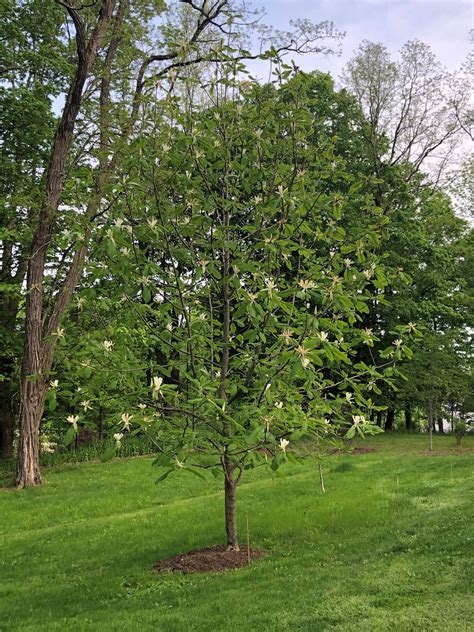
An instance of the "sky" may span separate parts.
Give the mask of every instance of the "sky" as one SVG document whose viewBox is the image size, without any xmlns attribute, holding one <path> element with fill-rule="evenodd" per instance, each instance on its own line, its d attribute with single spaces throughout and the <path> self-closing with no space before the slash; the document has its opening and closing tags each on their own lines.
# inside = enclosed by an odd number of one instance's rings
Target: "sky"
<svg viewBox="0 0 474 632">
<path fill-rule="evenodd" d="M 291 29 L 289 23 L 290 19 L 307 18 L 316 23 L 325 20 L 332 20 L 336 29 L 347 32 L 342 44 L 342 56 L 307 55 L 295 60 L 302 70 L 314 70 L 329 71 L 335 78 L 364 39 L 383 43 L 395 57 L 404 43 L 411 39 L 418 39 L 430 45 L 437 58 L 451 71 L 458 69 L 474 45 L 470 43 L 469 31 L 474 28 L 474 0 L 253 0 L 252 4 L 265 10 L 264 23 L 283 30 Z"/>
</svg>

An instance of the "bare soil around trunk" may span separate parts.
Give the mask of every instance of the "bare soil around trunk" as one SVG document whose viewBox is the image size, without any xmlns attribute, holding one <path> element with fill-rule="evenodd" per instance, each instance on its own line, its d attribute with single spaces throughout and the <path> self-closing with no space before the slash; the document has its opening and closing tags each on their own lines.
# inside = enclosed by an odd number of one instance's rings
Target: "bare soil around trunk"
<svg viewBox="0 0 474 632">
<path fill-rule="evenodd" d="M 227 550 L 226 546 L 217 545 L 205 549 L 195 550 L 185 553 L 179 554 L 174 557 L 159 561 L 154 565 L 154 570 L 159 571 L 176 571 L 188 574 L 189 573 L 222 572 L 243 567 L 249 564 L 249 557 L 251 562 L 263 558 L 267 552 L 260 550 L 251 548 L 249 552 L 245 546 L 240 551 Z"/>
</svg>

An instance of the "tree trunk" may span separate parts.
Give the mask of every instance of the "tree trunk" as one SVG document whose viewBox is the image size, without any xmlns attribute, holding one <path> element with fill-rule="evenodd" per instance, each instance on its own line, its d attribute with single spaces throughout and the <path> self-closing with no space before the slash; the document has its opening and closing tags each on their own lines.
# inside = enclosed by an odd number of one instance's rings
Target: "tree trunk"
<svg viewBox="0 0 474 632">
<path fill-rule="evenodd" d="M 412 419 L 412 415 L 411 404 L 407 403 L 405 407 L 405 420 L 406 432 L 411 432 L 413 427 Z"/>
<path fill-rule="evenodd" d="M 434 424 L 433 403 L 431 399 L 430 398 L 428 405 L 428 415 L 429 437 L 429 451 L 432 452 L 433 450 L 433 428 Z"/>
<path fill-rule="evenodd" d="M 46 382 L 40 378 L 32 382 L 22 378 L 21 389 L 20 436 L 18 448 L 16 476 L 15 482 L 18 487 L 23 488 L 29 486 L 40 485 L 42 481 L 39 463 L 39 445 L 40 427 L 46 392 Z"/>
<path fill-rule="evenodd" d="M 387 411 L 387 413 L 384 430 L 387 431 L 391 431 L 393 428 L 394 416 L 395 412 L 393 407 L 389 407 Z"/>
<path fill-rule="evenodd" d="M 382 427 L 383 413 L 383 411 L 377 411 L 377 417 L 376 424 L 377 426 Z"/>
<path fill-rule="evenodd" d="M 439 433 L 444 434 L 444 426 L 443 417 L 440 415 L 438 418 L 438 425 Z"/>
<path fill-rule="evenodd" d="M 232 477 L 232 472 L 229 477 L 226 473 L 225 478 L 225 521 L 227 541 L 227 549 L 238 551 L 239 549 L 237 534 L 236 515 L 236 484 Z"/>
<path fill-rule="evenodd" d="M 0 459 L 4 460 L 13 458 L 14 423 L 15 421 L 15 415 L 8 401 L 0 401 Z"/>
</svg>

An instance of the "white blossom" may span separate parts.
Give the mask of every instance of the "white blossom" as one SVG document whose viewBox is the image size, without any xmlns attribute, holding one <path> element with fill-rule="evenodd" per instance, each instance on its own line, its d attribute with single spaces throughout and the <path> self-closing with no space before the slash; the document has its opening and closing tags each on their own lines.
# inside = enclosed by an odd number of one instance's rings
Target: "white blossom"
<svg viewBox="0 0 474 632">
<path fill-rule="evenodd" d="M 57 388 L 59 384 L 58 378 L 54 380 L 50 381 L 50 386 L 53 388 Z"/>
<path fill-rule="evenodd" d="M 123 425 L 123 430 L 130 430 L 130 424 L 132 417 L 134 416 L 127 413 L 123 413 L 121 416 L 121 418 Z"/>
<path fill-rule="evenodd" d="M 105 340 L 101 343 L 104 350 L 108 352 L 112 350 L 112 348 L 114 345 L 113 341 L 107 340 Z"/>
<path fill-rule="evenodd" d="M 286 453 L 286 449 L 289 444 L 289 440 L 286 439 L 281 437 L 279 446 L 282 451 Z"/>
<path fill-rule="evenodd" d="M 123 433 L 115 433 L 113 436 L 114 440 L 115 440 L 116 446 L 118 449 L 121 445 L 121 440 L 123 437 L 124 436 Z"/>
<path fill-rule="evenodd" d="M 311 280 L 299 280 L 298 283 L 299 286 L 305 291 L 312 289 L 315 287 L 315 283 Z"/>
<path fill-rule="evenodd" d="M 154 399 L 157 399 L 163 382 L 163 378 L 154 376 L 152 379 L 150 386 L 152 389 L 152 395 Z"/>
<path fill-rule="evenodd" d="M 392 344 L 399 350 L 403 343 L 403 340 L 399 338 L 399 339 L 394 340 Z"/>
<path fill-rule="evenodd" d="M 153 229 L 155 228 L 158 222 L 156 218 L 150 218 L 146 220 L 150 228 Z"/>
<path fill-rule="evenodd" d="M 282 409 L 284 404 L 283 403 L 282 401 L 279 401 L 275 403 L 275 407 L 278 409 Z"/>
<path fill-rule="evenodd" d="M 320 340 L 322 342 L 326 341 L 328 338 L 328 333 L 324 331 L 320 331 L 322 332 L 318 332 L 317 336 Z"/>
<path fill-rule="evenodd" d="M 92 410 L 92 406 L 90 402 L 90 400 L 84 400 L 80 402 L 80 404 L 83 408 L 85 413 L 88 410 Z"/>
<path fill-rule="evenodd" d="M 77 415 L 69 415 L 67 418 L 67 422 L 71 424 L 75 431 L 78 427 L 79 416 Z"/>
<path fill-rule="evenodd" d="M 147 405 L 143 403 L 139 403 L 138 406 L 141 410 L 143 410 L 147 408 Z"/>
<path fill-rule="evenodd" d="M 55 334 L 58 338 L 62 338 L 66 335 L 65 334 L 64 328 L 60 327 L 59 326 L 55 333 Z"/>
</svg>

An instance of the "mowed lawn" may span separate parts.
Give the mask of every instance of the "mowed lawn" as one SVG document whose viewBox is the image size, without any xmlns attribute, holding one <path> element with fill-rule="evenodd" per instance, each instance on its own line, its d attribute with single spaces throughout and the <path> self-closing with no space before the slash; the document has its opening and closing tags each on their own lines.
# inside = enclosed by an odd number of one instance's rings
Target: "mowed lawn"
<svg viewBox="0 0 474 632">
<path fill-rule="evenodd" d="M 455 450 L 453 437 L 436 437 L 434 455 L 426 454 L 427 436 L 381 436 L 367 440 L 363 445 L 374 452 L 329 457 L 325 465 L 327 493 L 320 493 L 316 461 L 310 456 L 300 465 L 288 466 L 285 477 L 271 477 L 263 471 L 248 473 L 239 490 L 239 522 L 243 541 L 246 512 L 249 520 L 251 545 L 268 550 L 268 557 L 246 568 L 221 574 L 188 575 L 155 573 L 152 569 L 155 560 L 223 541 L 222 507 L 223 497 L 219 482 L 210 477 L 205 482 L 180 472 L 156 486 L 157 472 L 148 458 L 118 459 L 111 462 L 61 466 L 44 471 L 46 484 L 38 489 L 0 491 L 0 630 L 42 631 L 65 630 L 237 631 L 323 630 L 356 631 L 470 631 L 474 629 L 473 579 L 474 523 L 473 517 L 474 437 L 465 438 L 462 450 Z"/>
</svg>

